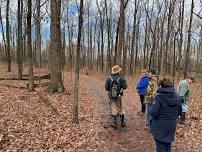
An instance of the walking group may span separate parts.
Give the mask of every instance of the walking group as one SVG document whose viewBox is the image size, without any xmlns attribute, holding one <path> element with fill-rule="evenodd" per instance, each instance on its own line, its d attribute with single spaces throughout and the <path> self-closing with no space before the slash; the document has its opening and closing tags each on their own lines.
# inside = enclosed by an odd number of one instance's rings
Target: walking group
<svg viewBox="0 0 202 152">
<path fill-rule="evenodd" d="M 144 69 L 141 71 L 142 75 L 139 81 L 134 88 L 139 95 L 141 103 L 141 110 L 136 115 L 146 116 L 146 121 L 145 130 L 151 132 L 154 138 L 156 145 L 156 152 L 171 152 L 171 145 L 174 140 L 176 129 L 177 122 L 185 124 L 186 113 L 188 112 L 189 101 L 190 91 L 190 86 L 194 81 L 194 77 L 189 77 L 179 82 L 177 89 L 175 89 L 173 84 L 171 78 L 167 76 L 160 78 L 158 78 L 156 71 L 154 68 L 147 69 L 149 70 Z M 115 65 L 117 66 L 112 67 L 111 75 L 107 79 L 105 86 L 106 91 L 108 91 L 108 95 L 110 100 L 111 116 L 113 117 L 113 124 L 111 125 L 114 129 L 118 129 L 118 117 L 120 117 L 121 123 L 120 127 L 125 127 L 126 125 L 124 118 L 124 110 L 122 102 L 123 90 L 127 88 L 127 84 L 126 80 L 124 76 L 121 72 L 122 70 L 119 65 Z"/>
</svg>

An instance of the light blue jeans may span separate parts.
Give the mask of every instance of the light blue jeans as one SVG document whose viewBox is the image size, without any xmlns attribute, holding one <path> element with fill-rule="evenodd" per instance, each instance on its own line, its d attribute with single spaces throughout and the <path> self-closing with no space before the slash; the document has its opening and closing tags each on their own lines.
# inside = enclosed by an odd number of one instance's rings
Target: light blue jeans
<svg viewBox="0 0 202 152">
<path fill-rule="evenodd" d="M 188 108 L 188 104 L 184 103 L 182 103 L 182 112 L 186 112 L 187 114 Z"/>
</svg>

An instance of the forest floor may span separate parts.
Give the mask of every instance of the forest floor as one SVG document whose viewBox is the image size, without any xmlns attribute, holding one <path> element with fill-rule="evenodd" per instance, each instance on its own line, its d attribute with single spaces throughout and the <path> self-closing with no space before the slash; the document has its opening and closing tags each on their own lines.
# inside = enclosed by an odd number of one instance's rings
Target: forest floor
<svg viewBox="0 0 202 152">
<path fill-rule="evenodd" d="M 155 152 L 155 144 L 152 136 L 149 132 L 144 130 L 145 126 L 145 116 L 140 116 L 136 114 L 140 109 L 140 103 L 138 95 L 133 89 L 133 84 L 139 80 L 135 78 L 129 82 L 129 86 L 125 92 L 123 99 L 123 103 L 126 111 L 126 123 L 127 127 L 116 130 L 110 127 L 112 120 L 109 111 L 109 102 L 106 91 L 104 89 L 104 80 L 99 80 L 95 77 L 91 77 L 82 75 L 80 79 L 79 104 L 79 124 L 72 124 L 72 79 L 68 72 L 63 73 L 64 84 L 66 89 L 65 93 L 60 93 L 51 94 L 47 92 L 48 84 L 49 80 L 35 81 L 37 85 L 34 92 L 28 92 L 26 88 L 27 81 L 17 80 L 0 80 L 0 151 L 48 151 L 87 152 Z M 202 102 L 201 98 L 202 90 L 199 80 L 198 82 L 193 84 L 191 88 L 192 90 L 190 105 L 190 109 L 188 115 L 187 124 L 183 126 L 178 124 L 177 128 L 176 139 L 173 145 L 173 152 L 200 152 L 202 148 Z M 5 67 L 0 66 L 0 78 L 7 78 L 16 77 L 16 70 L 10 73 L 5 72 Z M 35 75 L 43 75 L 48 73 L 44 70 L 35 70 Z M 24 74 L 27 74 L 26 70 Z"/>
</svg>

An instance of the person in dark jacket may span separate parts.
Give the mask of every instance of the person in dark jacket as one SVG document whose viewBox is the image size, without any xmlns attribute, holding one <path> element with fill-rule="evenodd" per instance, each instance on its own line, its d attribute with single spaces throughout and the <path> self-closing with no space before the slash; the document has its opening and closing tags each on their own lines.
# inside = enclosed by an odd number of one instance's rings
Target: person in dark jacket
<svg viewBox="0 0 202 152">
<path fill-rule="evenodd" d="M 120 115 L 121 121 L 121 127 L 125 127 L 124 116 L 124 111 L 122 101 L 123 89 L 125 89 L 127 88 L 127 84 L 125 79 L 123 75 L 121 73 L 122 69 L 117 65 L 113 67 L 112 68 L 112 72 L 110 76 L 107 79 L 105 86 L 105 90 L 108 91 L 108 94 L 110 101 L 111 115 L 113 116 L 114 122 L 111 126 L 116 129 L 117 129 L 117 119 L 118 115 Z M 116 83 L 116 84 L 114 83 L 115 81 Z M 116 86 L 116 88 L 113 87 Z"/>
<path fill-rule="evenodd" d="M 146 107 L 144 101 L 145 95 L 147 90 L 148 82 L 149 84 L 149 79 L 147 70 L 143 69 L 141 73 L 142 73 L 142 78 L 141 76 L 140 80 L 135 87 L 135 88 L 137 91 L 140 97 L 141 105 L 141 111 L 136 114 L 139 114 L 141 115 L 146 113 L 145 112 Z"/>
<path fill-rule="evenodd" d="M 157 92 L 154 98 L 152 106 L 149 112 L 152 116 L 151 123 L 150 121 L 151 128 L 150 128 L 155 140 L 156 144 L 156 152 L 171 152 L 171 145 L 174 140 L 176 129 L 177 120 L 178 116 L 182 113 L 181 100 L 181 99 L 177 94 L 174 87 L 173 87 L 171 79 L 168 77 L 164 77 L 159 81 L 160 87 Z"/>
</svg>

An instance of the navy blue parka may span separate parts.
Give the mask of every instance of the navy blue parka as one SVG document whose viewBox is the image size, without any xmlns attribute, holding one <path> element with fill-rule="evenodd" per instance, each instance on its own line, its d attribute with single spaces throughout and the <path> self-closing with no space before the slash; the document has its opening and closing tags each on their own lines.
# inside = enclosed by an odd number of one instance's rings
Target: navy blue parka
<svg viewBox="0 0 202 152">
<path fill-rule="evenodd" d="M 170 143 L 174 141 L 176 129 L 177 119 L 178 117 L 181 113 L 182 112 L 181 101 L 180 97 L 178 96 L 175 90 L 175 88 L 171 87 L 162 87 L 160 88 L 159 88 L 154 98 L 152 106 L 150 112 L 149 112 L 152 116 L 153 117 L 151 121 L 151 132 L 156 140 L 167 143 Z"/>
</svg>

